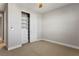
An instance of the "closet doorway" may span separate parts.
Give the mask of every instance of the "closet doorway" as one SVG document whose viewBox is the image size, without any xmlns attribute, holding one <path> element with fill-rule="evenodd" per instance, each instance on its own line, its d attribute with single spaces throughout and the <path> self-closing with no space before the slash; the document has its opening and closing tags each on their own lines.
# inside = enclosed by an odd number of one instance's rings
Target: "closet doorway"
<svg viewBox="0 0 79 59">
<path fill-rule="evenodd" d="M 22 16 L 21 23 L 22 35 L 22 44 L 29 43 L 30 43 L 30 14 L 22 11 L 21 14 Z"/>
</svg>

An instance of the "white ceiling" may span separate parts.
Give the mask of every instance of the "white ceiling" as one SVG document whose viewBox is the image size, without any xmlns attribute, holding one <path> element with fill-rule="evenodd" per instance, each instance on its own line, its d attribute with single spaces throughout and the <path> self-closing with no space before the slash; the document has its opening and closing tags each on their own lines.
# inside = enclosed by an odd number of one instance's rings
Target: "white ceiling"
<svg viewBox="0 0 79 59">
<path fill-rule="evenodd" d="M 40 13 L 45 13 L 55 9 L 61 7 L 65 5 L 68 5 L 68 3 L 43 3 L 43 8 L 38 8 L 38 4 L 34 3 L 15 3 L 20 7 L 25 8 L 32 11 Z M 0 11 L 3 11 L 4 9 L 5 4 L 4 3 L 0 3 Z"/>
<path fill-rule="evenodd" d="M 65 5 L 68 5 L 68 3 L 43 3 L 43 8 L 38 8 L 38 4 L 34 3 L 19 3 L 18 5 L 21 7 L 23 7 L 35 12 L 41 13 L 45 13 L 55 9 L 61 7 Z"/>
</svg>

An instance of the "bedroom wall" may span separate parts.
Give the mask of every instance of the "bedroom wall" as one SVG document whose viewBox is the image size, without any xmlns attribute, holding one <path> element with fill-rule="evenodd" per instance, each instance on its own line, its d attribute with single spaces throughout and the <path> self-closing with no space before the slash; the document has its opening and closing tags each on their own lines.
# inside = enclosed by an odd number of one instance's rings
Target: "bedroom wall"
<svg viewBox="0 0 79 59">
<path fill-rule="evenodd" d="M 43 18 L 42 20 L 43 16 L 44 15 L 40 14 L 39 13 L 38 17 L 37 21 L 38 19 L 37 26 L 38 24 L 37 28 L 38 32 L 37 31 L 38 38 L 37 39 L 41 40 L 42 38 L 42 25 L 43 21 L 42 23 Z"/>
<path fill-rule="evenodd" d="M 7 23 L 8 27 L 7 25 L 8 29 L 7 27 L 8 33 L 7 32 L 8 36 L 7 40 L 9 41 L 7 41 L 8 47 L 7 45 L 8 50 L 15 49 L 13 48 L 21 47 L 22 43 L 21 42 L 21 23 L 20 18 L 21 20 L 21 14 L 19 9 L 20 8 L 16 7 L 17 6 L 13 3 L 14 4 L 10 3 L 8 5 L 7 16 L 8 14 L 7 18 L 8 16 L 7 20 L 8 18 L 8 25 Z"/>
<path fill-rule="evenodd" d="M 8 25 L 7 28 L 7 39 L 6 43 L 7 41 L 7 46 L 8 50 L 14 49 L 20 47 L 21 47 L 22 43 L 21 34 L 21 11 L 23 11 L 29 13 L 30 13 L 30 41 L 32 42 L 40 40 L 38 39 L 40 36 L 40 34 L 41 30 L 38 30 L 41 28 L 41 18 L 40 14 L 27 10 L 27 8 L 19 7 L 17 4 L 13 3 L 9 3 L 6 9 L 6 13 L 9 15 L 6 16 L 6 20 L 8 20 L 7 25 Z M 37 28 L 39 27 L 39 29 Z M 38 20 L 39 20 L 39 21 L 38 22 Z"/>
<path fill-rule="evenodd" d="M 41 39 L 41 35 L 42 29 L 41 31 L 42 27 L 42 15 L 39 13 L 37 13 L 24 7 L 21 7 L 17 5 L 20 9 L 20 10 L 30 14 L 30 36 L 31 42 L 37 41 Z"/>
<path fill-rule="evenodd" d="M 43 36 L 43 39 L 45 39 L 53 41 L 59 42 L 70 45 L 78 46 L 79 48 L 79 4 L 72 4 L 59 8 L 56 9 L 44 14 L 43 21 L 43 34 L 42 32 Z"/>
</svg>

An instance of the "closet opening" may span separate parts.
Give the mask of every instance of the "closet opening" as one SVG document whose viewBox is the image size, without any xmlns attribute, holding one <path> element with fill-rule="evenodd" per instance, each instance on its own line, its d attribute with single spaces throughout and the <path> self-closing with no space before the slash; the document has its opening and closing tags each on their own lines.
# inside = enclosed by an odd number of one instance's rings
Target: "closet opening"
<svg viewBox="0 0 79 59">
<path fill-rule="evenodd" d="M 21 14 L 22 15 L 21 24 L 22 36 L 22 44 L 29 43 L 30 43 L 30 14 L 22 11 Z"/>
</svg>

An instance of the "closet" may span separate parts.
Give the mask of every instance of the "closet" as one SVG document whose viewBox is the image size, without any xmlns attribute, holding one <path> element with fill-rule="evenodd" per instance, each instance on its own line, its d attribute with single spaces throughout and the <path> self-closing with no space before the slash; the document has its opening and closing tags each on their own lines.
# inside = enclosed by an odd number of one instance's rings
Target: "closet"
<svg viewBox="0 0 79 59">
<path fill-rule="evenodd" d="M 21 22 L 21 26 L 22 32 L 21 36 L 22 34 L 22 44 L 29 43 L 30 41 L 30 14 L 25 12 L 21 12 L 22 17 Z"/>
</svg>

